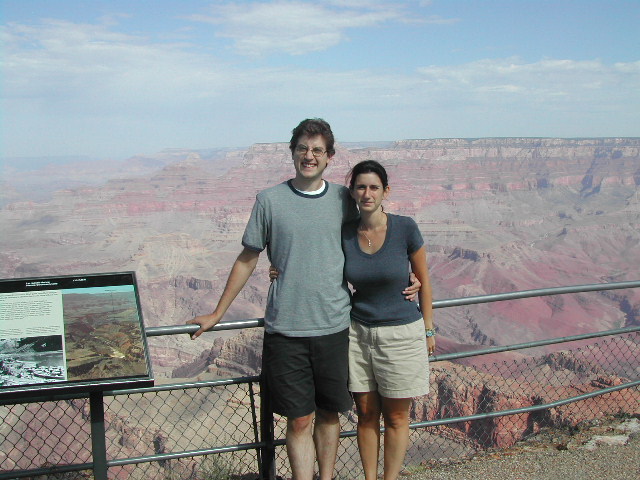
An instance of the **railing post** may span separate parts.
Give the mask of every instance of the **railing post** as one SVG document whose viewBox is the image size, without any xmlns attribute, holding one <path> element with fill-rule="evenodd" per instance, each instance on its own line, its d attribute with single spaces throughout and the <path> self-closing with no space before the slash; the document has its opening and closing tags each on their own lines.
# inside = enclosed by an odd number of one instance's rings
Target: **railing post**
<svg viewBox="0 0 640 480">
<path fill-rule="evenodd" d="M 264 372 L 265 365 L 263 365 L 263 370 L 260 376 L 260 422 L 261 440 L 265 445 L 262 449 L 261 455 L 260 476 L 260 480 L 276 480 L 275 458 L 274 425 L 274 419 L 270 396 Z"/>
<path fill-rule="evenodd" d="M 91 434 L 93 467 L 93 475 L 95 480 L 107 480 L 107 467 L 106 448 L 103 394 L 101 391 L 91 392 L 89 397 L 90 403 Z"/>
</svg>

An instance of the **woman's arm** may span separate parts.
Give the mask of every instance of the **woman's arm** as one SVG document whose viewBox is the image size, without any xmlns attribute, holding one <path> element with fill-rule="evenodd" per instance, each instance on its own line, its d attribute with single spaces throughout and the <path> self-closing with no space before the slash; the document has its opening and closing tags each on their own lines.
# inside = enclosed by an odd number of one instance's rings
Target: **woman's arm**
<svg viewBox="0 0 640 480">
<path fill-rule="evenodd" d="M 423 317 L 425 329 L 434 330 L 432 300 L 432 290 L 428 270 L 426 248 L 423 246 L 409 256 L 412 270 L 415 275 L 422 285 L 418 294 L 420 307 Z M 435 336 L 427 337 L 427 342 L 429 349 L 429 354 L 435 353 Z"/>
</svg>

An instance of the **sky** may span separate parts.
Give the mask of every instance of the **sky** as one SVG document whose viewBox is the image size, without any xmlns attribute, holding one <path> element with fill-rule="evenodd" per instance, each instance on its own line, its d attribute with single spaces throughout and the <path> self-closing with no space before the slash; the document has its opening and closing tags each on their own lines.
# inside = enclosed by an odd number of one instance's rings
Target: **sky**
<svg viewBox="0 0 640 480">
<path fill-rule="evenodd" d="M 320 117 L 330 122 L 338 142 L 367 142 L 425 138 L 640 136 L 640 0 L 442 0 L 420 1 L 353 0 L 335 1 L 277 0 L 273 1 L 183 0 L 0 0 L 0 157 L 86 156 L 96 159 L 122 159 L 172 148 L 202 149 L 247 147 L 255 143 L 288 142 L 292 130 L 303 118 Z"/>
</svg>

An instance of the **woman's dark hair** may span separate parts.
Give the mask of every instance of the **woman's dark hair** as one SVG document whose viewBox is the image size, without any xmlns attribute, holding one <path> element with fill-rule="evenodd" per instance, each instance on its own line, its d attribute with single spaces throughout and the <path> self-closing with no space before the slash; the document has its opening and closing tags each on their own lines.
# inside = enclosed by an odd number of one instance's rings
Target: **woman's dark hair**
<svg viewBox="0 0 640 480">
<path fill-rule="evenodd" d="M 304 135 L 311 136 L 321 135 L 325 139 L 327 154 L 329 157 L 335 154 L 334 144 L 335 140 L 330 125 L 324 120 L 320 118 L 304 119 L 299 125 L 292 130 L 292 136 L 290 142 L 290 150 L 293 153 L 298 143 L 300 137 Z"/>
<path fill-rule="evenodd" d="M 365 160 L 355 165 L 348 174 L 346 178 L 346 182 L 349 186 L 349 190 L 354 190 L 356 177 L 361 174 L 372 173 L 376 174 L 380 179 L 384 189 L 388 188 L 388 177 L 385 169 L 379 162 L 372 160 Z"/>
</svg>

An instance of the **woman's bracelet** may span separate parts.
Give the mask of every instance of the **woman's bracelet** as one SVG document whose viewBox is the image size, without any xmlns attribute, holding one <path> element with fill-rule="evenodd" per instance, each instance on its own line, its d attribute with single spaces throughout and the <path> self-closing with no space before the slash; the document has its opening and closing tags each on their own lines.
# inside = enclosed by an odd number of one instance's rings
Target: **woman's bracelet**
<svg viewBox="0 0 640 480">
<path fill-rule="evenodd" d="M 436 335 L 436 331 L 435 328 L 431 328 L 433 329 L 425 329 L 425 333 L 426 337 L 432 337 Z"/>
</svg>

